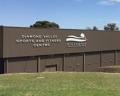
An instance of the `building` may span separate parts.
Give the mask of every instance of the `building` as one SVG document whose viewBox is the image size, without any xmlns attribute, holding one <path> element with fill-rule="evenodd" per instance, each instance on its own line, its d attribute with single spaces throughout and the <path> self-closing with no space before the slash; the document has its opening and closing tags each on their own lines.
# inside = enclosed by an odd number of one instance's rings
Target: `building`
<svg viewBox="0 0 120 96">
<path fill-rule="evenodd" d="M 118 65 L 120 64 L 120 43 L 119 45 L 120 37 L 120 32 L 111 32 L 83 30 L 65 29 L 49 29 L 29 28 L 9 27 L 0 26 L 0 73 L 8 73 L 29 72 L 33 72 L 54 71 L 67 71 L 88 72 L 94 72 L 99 71 L 99 68 L 103 66 L 107 66 Z"/>
</svg>

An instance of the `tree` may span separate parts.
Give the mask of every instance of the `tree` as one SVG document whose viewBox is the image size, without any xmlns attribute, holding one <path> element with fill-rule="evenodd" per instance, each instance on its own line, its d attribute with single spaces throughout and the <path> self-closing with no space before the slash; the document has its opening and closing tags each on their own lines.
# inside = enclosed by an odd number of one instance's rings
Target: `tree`
<svg viewBox="0 0 120 96">
<path fill-rule="evenodd" d="M 96 31 L 97 30 L 99 29 L 95 26 L 94 25 L 92 30 Z"/>
<path fill-rule="evenodd" d="M 94 30 L 95 31 L 99 29 L 95 26 L 93 26 L 93 28 L 88 27 L 85 29 L 90 30 Z"/>
<path fill-rule="evenodd" d="M 42 28 L 53 28 L 58 29 L 59 27 L 59 25 L 54 22 L 44 21 L 37 21 L 32 25 L 29 27 Z"/>
<path fill-rule="evenodd" d="M 109 31 L 118 31 L 119 29 L 115 23 L 110 23 L 104 26 L 104 30 Z"/>
</svg>

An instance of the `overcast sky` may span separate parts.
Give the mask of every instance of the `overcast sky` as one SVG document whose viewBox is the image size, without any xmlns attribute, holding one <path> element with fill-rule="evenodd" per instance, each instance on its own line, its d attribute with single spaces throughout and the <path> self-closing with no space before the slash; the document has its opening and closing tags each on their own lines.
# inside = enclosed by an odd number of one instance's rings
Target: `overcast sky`
<svg viewBox="0 0 120 96">
<path fill-rule="evenodd" d="M 46 20 L 53 21 L 59 24 L 61 28 L 78 29 L 84 29 L 88 27 L 91 27 L 95 25 L 99 27 L 99 28 L 103 28 L 104 25 L 108 23 L 117 23 L 120 27 L 120 0 L 0 0 L 0 25 L 11 26 L 20 26 L 27 27 L 35 22 L 35 21 L 40 20 Z"/>
</svg>

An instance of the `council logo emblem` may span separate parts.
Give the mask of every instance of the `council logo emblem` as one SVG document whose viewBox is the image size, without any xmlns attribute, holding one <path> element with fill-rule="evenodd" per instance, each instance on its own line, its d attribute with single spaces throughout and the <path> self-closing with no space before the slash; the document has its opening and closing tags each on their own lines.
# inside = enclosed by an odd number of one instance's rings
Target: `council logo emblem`
<svg viewBox="0 0 120 96">
<path fill-rule="evenodd" d="M 81 32 L 80 37 L 78 37 L 73 35 L 69 35 L 66 39 L 67 42 L 86 42 L 87 41 L 86 37 L 84 33 L 82 33 Z"/>
<path fill-rule="evenodd" d="M 84 33 L 81 33 L 80 36 L 70 35 L 67 36 L 66 40 L 68 47 L 85 47 L 86 45 L 87 38 L 86 37 Z"/>
</svg>

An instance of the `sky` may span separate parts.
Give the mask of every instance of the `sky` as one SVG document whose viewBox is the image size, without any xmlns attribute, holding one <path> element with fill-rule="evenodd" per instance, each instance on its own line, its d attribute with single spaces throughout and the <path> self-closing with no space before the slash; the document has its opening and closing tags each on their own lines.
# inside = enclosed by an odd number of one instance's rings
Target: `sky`
<svg viewBox="0 0 120 96">
<path fill-rule="evenodd" d="M 28 27 L 37 21 L 41 21 L 46 20 L 53 22 L 55 22 L 60 25 L 61 28 L 68 29 L 87 29 L 85 28 L 96 26 L 100 29 L 101 29 L 108 23 L 116 23 L 120 28 L 120 0 L 0 0 L 0 25 L 7 26 L 8 26 Z"/>
</svg>

